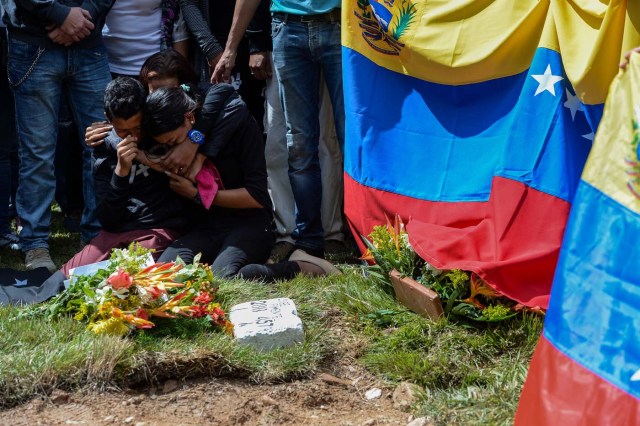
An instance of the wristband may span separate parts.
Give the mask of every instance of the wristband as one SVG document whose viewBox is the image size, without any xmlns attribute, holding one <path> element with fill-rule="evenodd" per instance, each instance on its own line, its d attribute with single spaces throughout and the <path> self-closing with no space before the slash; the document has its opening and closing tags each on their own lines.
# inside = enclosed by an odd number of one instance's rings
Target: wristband
<svg viewBox="0 0 640 426">
<path fill-rule="evenodd" d="M 197 130 L 193 129 L 189 131 L 187 135 L 190 141 L 195 144 L 200 145 L 203 143 L 205 138 L 203 133 Z"/>
</svg>

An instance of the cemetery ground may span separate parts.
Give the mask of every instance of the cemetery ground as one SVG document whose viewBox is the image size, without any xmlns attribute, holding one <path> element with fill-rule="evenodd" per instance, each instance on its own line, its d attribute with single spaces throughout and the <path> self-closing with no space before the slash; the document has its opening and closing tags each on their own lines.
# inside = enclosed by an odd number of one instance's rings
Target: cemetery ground
<svg viewBox="0 0 640 426">
<path fill-rule="evenodd" d="M 389 290 L 372 280 L 360 265 L 340 265 L 344 275 L 327 278 L 300 277 L 270 286 L 238 280 L 220 282 L 218 299 L 226 310 L 238 302 L 286 296 L 294 300 L 305 328 L 305 342 L 294 347 L 262 353 L 235 344 L 231 337 L 212 328 L 206 320 L 158 321 L 155 329 L 137 332 L 127 337 L 97 335 L 85 330 L 85 325 L 70 318 L 52 321 L 36 318 L 18 318 L 20 311 L 14 308 L 0 308 L 0 424 L 108 424 L 183 425 L 284 424 L 353 425 L 406 424 L 414 418 L 423 424 L 511 424 L 531 356 L 542 328 L 542 318 L 525 312 L 507 321 L 494 324 L 480 324 L 448 318 L 433 322 L 411 313 L 396 302 Z M 56 213 L 51 246 L 54 261 L 60 263 L 69 258 L 78 246 L 77 235 L 62 231 Z M 2 250 L 2 266 L 18 267 L 22 260 L 20 254 Z M 370 399 L 373 388 L 382 390 L 380 397 Z"/>
</svg>

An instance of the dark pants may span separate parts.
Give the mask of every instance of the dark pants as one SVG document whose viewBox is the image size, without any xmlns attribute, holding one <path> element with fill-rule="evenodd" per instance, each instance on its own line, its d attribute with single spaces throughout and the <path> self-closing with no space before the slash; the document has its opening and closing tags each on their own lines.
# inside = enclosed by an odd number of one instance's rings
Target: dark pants
<svg viewBox="0 0 640 426">
<path fill-rule="evenodd" d="M 9 210 L 10 203 L 15 201 L 15 196 L 17 184 L 17 138 L 15 117 L 14 98 L 8 84 L 6 72 L 6 33 L 3 27 L 0 31 L 0 86 L 0 235 L 10 232 L 10 224 L 11 214 Z"/>
<path fill-rule="evenodd" d="M 183 236 L 170 245 L 159 258 L 159 262 L 167 262 L 172 261 L 179 257 L 186 263 L 192 263 L 196 253 L 202 253 L 201 262 L 210 264 L 214 275 L 219 278 L 227 278 L 235 276 L 242 267 L 249 264 L 264 263 L 267 259 L 274 241 L 274 234 L 270 227 L 260 226 L 253 223 L 245 223 L 238 221 L 236 224 L 212 227 L 200 227 Z"/>
<path fill-rule="evenodd" d="M 244 266 L 238 273 L 238 277 L 246 280 L 253 281 L 273 282 L 281 280 L 289 280 L 294 278 L 297 274 L 301 272 L 299 265 L 293 261 L 284 261 L 274 264 L 252 264 Z"/>
</svg>

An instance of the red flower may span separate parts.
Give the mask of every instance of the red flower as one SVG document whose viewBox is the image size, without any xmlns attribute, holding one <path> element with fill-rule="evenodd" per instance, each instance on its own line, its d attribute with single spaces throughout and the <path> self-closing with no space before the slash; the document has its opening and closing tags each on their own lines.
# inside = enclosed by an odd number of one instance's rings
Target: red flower
<svg viewBox="0 0 640 426">
<path fill-rule="evenodd" d="M 146 320 L 150 319 L 148 314 L 143 308 L 139 308 L 136 313 L 136 317 Z"/>
<path fill-rule="evenodd" d="M 194 297 L 194 302 L 201 305 L 208 305 L 212 300 L 212 298 L 210 294 L 206 292 L 201 292 L 195 299 Z"/>
<path fill-rule="evenodd" d="M 192 306 L 191 315 L 194 318 L 201 318 L 207 315 L 207 310 L 206 306 Z"/>
<path fill-rule="evenodd" d="M 117 269 L 119 270 L 115 272 L 108 277 L 107 282 L 112 288 L 116 290 L 121 289 L 128 289 L 132 285 L 133 281 L 129 273 L 121 269 Z"/>
<path fill-rule="evenodd" d="M 209 310 L 208 314 L 213 322 L 221 325 L 225 323 L 226 319 L 225 318 L 225 312 L 221 309 L 218 307 L 214 307 L 213 309 Z"/>
</svg>

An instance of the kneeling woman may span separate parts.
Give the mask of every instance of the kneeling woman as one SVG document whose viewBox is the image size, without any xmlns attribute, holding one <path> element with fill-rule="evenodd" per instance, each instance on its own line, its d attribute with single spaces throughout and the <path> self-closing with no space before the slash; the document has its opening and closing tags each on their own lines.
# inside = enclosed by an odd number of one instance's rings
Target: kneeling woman
<svg viewBox="0 0 640 426">
<path fill-rule="evenodd" d="M 170 186 L 175 192 L 193 201 L 193 209 L 208 209 L 206 221 L 170 245 L 158 261 L 170 261 L 180 257 L 189 264 L 197 253 L 202 253 L 201 262 L 211 263 L 214 274 L 219 277 L 232 277 L 246 264 L 264 262 L 267 258 L 274 241 L 272 226 L 272 208 L 268 191 L 263 139 L 260 129 L 245 105 L 231 85 L 219 84 L 209 88 L 201 102 L 193 87 L 184 85 L 174 88 L 162 88 L 153 92 L 147 99 L 143 116 L 145 130 L 159 143 L 169 145 L 201 143 L 199 151 L 216 167 L 224 187 L 215 191 L 216 183 L 212 176 L 209 182 L 198 182 L 198 187 L 188 179 L 173 173 L 167 173 L 171 179 Z M 198 188 L 207 187 L 212 188 L 204 194 L 199 193 Z"/>
</svg>

